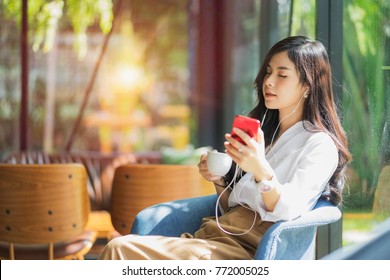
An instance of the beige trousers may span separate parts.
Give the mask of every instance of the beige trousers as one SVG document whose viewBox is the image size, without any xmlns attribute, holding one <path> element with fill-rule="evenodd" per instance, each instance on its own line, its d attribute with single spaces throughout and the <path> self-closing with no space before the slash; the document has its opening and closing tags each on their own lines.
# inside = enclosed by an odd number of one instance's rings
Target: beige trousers
<svg viewBox="0 0 390 280">
<path fill-rule="evenodd" d="M 102 253 L 99 259 L 106 260 L 169 260 L 197 260 L 206 259 L 210 260 L 245 259 L 252 259 L 256 251 L 258 245 L 264 233 L 273 223 L 271 222 L 265 222 L 260 219 L 259 215 L 244 207 L 238 206 L 230 210 L 219 218 L 220 226 L 226 231 L 230 233 L 240 234 L 244 233 L 244 235 L 234 235 L 223 232 L 218 226 L 215 217 L 208 217 L 204 219 L 201 227 L 193 236 L 187 233 L 182 234 L 181 237 L 148 236 L 128 235 L 116 238 L 109 242 Z M 245 232 L 252 227 L 254 221 L 254 226 L 247 234 Z"/>
</svg>

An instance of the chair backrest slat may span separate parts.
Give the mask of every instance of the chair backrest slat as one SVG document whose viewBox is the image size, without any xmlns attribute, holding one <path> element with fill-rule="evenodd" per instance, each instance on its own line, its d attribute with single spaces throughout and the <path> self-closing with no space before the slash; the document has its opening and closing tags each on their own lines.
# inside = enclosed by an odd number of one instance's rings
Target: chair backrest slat
<svg viewBox="0 0 390 280">
<path fill-rule="evenodd" d="M 207 194 L 208 190 L 214 189 L 211 183 L 205 180 L 199 173 L 197 165 L 173 165 L 151 164 L 126 164 L 118 167 L 115 172 L 112 192 L 110 213 L 113 226 L 120 234 L 128 234 L 136 215 L 143 209 L 147 207 L 159 203 L 179 199 L 194 197 Z"/>
<path fill-rule="evenodd" d="M 0 164 L 0 240 L 13 243 L 26 244 L 46 243 L 66 241 L 82 233 L 87 222 L 90 209 L 87 187 L 87 177 L 85 167 L 80 164 Z"/>
</svg>

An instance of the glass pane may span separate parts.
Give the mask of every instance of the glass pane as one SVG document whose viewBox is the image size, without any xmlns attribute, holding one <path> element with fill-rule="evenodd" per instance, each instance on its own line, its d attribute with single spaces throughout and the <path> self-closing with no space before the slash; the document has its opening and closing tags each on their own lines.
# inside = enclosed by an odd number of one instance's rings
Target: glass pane
<svg viewBox="0 0 390 280">
<path fill-rule="evenodd" d="M 316 24 L 315 26 L 316 18 L 315 16 L 316 12 L 316 0 L 292 0 L 292 6 L 291 31 L 291 35 L 304 35 L 314 39 L 315 36 L 315 30 Z"/>
<path fill-rule="evenodd" d="M 188 36 L 188 1 L 176 0 L 167 3 L 157 0 L 122 1 L 120 12 L 116 17 L 115 27 L 98 68 L 97 62 L 101 54 L 106 37 L 101 30 L 102 24 L 96 14 L 100 1 L 71 1 L 76 5 L 91 5 L 88 9 L 77 9 L 70 15 L 70 6 L 57 10 L 51 8 L 47 10 L 51 17 L 54 10 L 63 12 L 55 26 L 46 27 L 43 41 L 39 44 L 39 13 L 45 10 L 42 5 L 57 5 L 57 1 L 29 1 L 30 24 L 29 93 L 29 149 L 52 151 L 62 151 L 67 144 L 84 98 L 89 88 L 91 89 L 85 113 L 71 150 L 98 150 L 103 152 L 120 151 L 157 150 L 164 146 L 182 148 L 189 144 L 189 121 L 191 114 L 188 104 L 189 97 Z M 18 150 L 18 115 L 20 103 L 19 34 L 20 8 L 21 1 L 0 1 L 0 37 L 2 46 L 0 50 L 0 152 Z M 80 28 L 80 16 L 92 23 L 83 35 L 75 34 L 74 28 Z M 52 47 L 47 49 L 47 35 L 56 29 L 56 36 L 51 38 Z M 97 74 L 96 79 L 92 79 L 95 69 Z M 109 3 L 118 1 L 103 0 Z"/>
<path fill-rule="evenodd" d="M 9 17 L 5 17 L 5 8 L 2 1 L 0 4 L 0 40 L 1 44 L 0 51 L 0 131 L 0 158 L 6 153 L 18 147 L 18 126 L 20 94 L 20 64 L 19 55 L 20 57 L 19 41 L 20 35 L 18 27 L 15 21 L 14 15 L 10 15 Z"/>
<path fill-rule="evenodd" d="M 390 216 L 390 1 L 355 1 L 344 1 L 343 62 L 345 92 L 343 98 L 343 104 L 344 126 L 348 136 L 353 159 L 349 172 L 349 180 L 347 184 L 344 207 L 343 240 L 344 244 L 362 241 L 367 237 L 367 233 L 380 221 Z"/>
<path fill-rule="evenodd" d="M 262 22 L 260 16 L 263 1 L 246 0 L 244 1 L 233 1 L 229 2 L 233 20 L 230 21 L 229 36 L 231 41 L 228 45 L 232 48 L 228 51 L 227 59 L 231 59 L 231 65 L 228 80 L 230 84 L 226 87 L 232 100 L 229 102 L 234 105 L 233 114 L 248 114 L 253 107 L 256 101 L 256 97 L 253 91 L 253 83 L 261 65 L 259 54 L 260 44 L 260 29 Z M 291 35 L 305 35 L 314 38 L 315 30 L 315 0 L 277 0 L 277 28 L 277 41 L 288 36 L 291 32 Z M 293 9 L 290 8 L 293 4 Z M 233 27 L 234 32 L 231 31 Z"/>
<path fill-rule="evenodd" d="M 226 30 L 226 37 L 228 41 L 225 45 L 229 47 L 226 51 L 226 59 L 229 60 L 226 80 L 229 84 L 225 87 L 228 95 L 232 99 L 229 103 L 234 105 L 234 114 L 248 114 L 250 110 L 254 105 L 255 101 L 253 91 L 253 85 L 254 79 L 258 71 L 260 63 L 259 58 L 259 27 L 260 1 L 250 0 L 232 1 L 227 2 L 230 17 L 229 26 Z M 228 127 L 231 128 L 231 122 L 229 122 Z M 232 121 L 231 116 L 227 118 Z"/>
</svg>

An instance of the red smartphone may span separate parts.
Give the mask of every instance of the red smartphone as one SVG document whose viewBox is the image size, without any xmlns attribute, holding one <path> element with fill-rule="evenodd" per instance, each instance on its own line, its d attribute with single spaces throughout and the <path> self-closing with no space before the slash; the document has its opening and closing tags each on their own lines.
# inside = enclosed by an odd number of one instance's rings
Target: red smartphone
<svg viewBox="0 0 390 280">
<path fill-rule="evenodd" d="M 260 121 L 256 119 L 241 115 L 236 115 L 233 122 L 233 127 L 239 128 L 240 129 L 247 133 L 250 137 L 255 138 L 257 137 L 258 130 L 260 127 Z M 246 145 L 244 141 L 235 133 L 232 130 L 231 136 L 235 139 L 242 143 L 242 144 Z"/>
</svg>

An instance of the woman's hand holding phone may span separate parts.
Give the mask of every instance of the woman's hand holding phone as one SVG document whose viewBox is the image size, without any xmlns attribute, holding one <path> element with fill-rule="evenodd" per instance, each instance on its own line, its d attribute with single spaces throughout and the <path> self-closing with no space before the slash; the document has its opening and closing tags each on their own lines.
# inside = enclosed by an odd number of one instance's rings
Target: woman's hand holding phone
<svg viewBox="0 0 390 280">
<path fill-rule="evenodd" d="M 252 138 L 257 138 L 257 134 L 260 127 L 260 121 L 256 119 L 240 115 L 236 115 L 233 122 L 233 127 L 231 134 L 231 136 L 237 140 L 241 143 L 245 145 L 245 143 L 242 138 L 238 135 L 235 133 L 234 128 L 238 128 L 242 130 Z"/>
<path fill-rule="evenodd" d="M 257 129 L 254 133 L 254 127 L 253 120 L 250 126 L 248 120 L 245 121 L 233 122 L 233 126 L 232 133 L 225 135 L 227 142 L 224 143 L 226 149 L 226 153 L 231 156 L 234 161 L 246 172 L 252 173 L 257 181 L 264 180 L 272 179 L 272 171 L 265 157 L 265 149 L 263 132 L 260 127 L 260 123 L 257 119 L 258 124 Z"/>
</svg>

